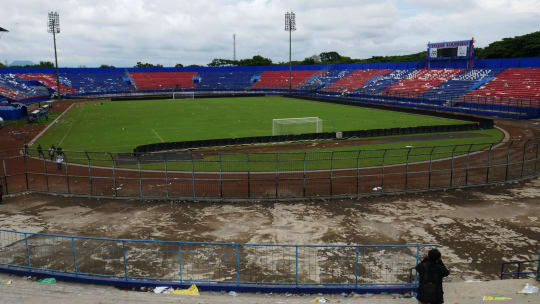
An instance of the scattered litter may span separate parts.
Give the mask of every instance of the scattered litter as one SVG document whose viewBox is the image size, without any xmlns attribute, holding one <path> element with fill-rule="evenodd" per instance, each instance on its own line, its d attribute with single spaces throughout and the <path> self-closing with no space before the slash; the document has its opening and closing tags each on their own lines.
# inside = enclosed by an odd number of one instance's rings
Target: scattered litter
<svg viewBox="0 0 540 304">
<path fill-rule="evenodd" d="M 46 279 L 37 280 L 38 283 L 50 284 L 54 284 L 56 283 L 56 279 L 54 278 L 44 278 Z"/>
<path fill-rule="evenodd" d="M 492 301 L 507 300 L 511 300 L 512 298 L 507 297 L 500 295 L 497 295 L 493 296 L 485 296 L 483 297 L 483 301 Z"/>
<path fill-rule="evenodd" d="M 526 283 L 525 287 L 521 290 L 516 293 L 521 294 L 531 294 L 538 293 L 539 289 L 538 287 L 533 286 L 528 283 Z"/>
<path fill-rule="evenodd" d="M 372 188 L 373 191 L 381 191 L 383 188 L 379 186 Z"/>
<path fill-rule="evenodd" d="M 6 285 L 12 285 L 12 280 L 8 280 L 6 283 Z"/>
<path fill-rule="evenodd" d="M 154 289 L 154 293 L 157 294 L 169 294 L 171 292 L 168 286 L 159 286 Z"/>
<path fill-rule="evenodd" d="M 186 295 L 199 296 L 200 294 L 196 285 L 194 284 L 192 284 L 189 288 L 185 289 L 181 289 L 175 290 L 171 293 L 173 294 L 180 295 Z"/>
<path fill-rule="evenodd" d="M 313 302 L 318 303 L 327 303 L 330 301 L 327 298 L 323 297 L 319 297 L 315 298 Z"/>
<path fill-rule="evenodd" d="M 413 148 L 413 146 L 408 145 L 406 146 L 404 147 L 406 148 Z"/>
<path fill-rule="evenodd" d="M 230 296 L 234 296 L 235 297 L 239 295 L 234 291 L 230 291 L 229 294 Z"/>
<path fill-rule="evenodd" d="M 478 280 L 467 280 L 464 282 L 469 283 L 473 283 L 482 282 L 484 281 Z"/>
</svg>

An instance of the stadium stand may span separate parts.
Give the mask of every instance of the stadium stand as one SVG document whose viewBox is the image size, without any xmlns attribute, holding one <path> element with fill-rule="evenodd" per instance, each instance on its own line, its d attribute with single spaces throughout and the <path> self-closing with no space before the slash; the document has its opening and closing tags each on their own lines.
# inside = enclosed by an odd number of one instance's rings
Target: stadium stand
<svg viewBox="0 0 540 304">
<path fill-rule="evenodd" d="M 251 86 L 252 80 L 254 73 L 253 71 L 243 71 L 201 71 L 197 74 L 200 78 L 200 81 L 196 89 L 202 90 L 215 91 L 241 91 L 245 90 Z"/>
<path fill-rule="evenodd" d="M 442 83 L 447 81 L 456 75 L 464 71 L 463 69 L 420 69 L 411 73 L 405 78 L 397 82 L 386 88 L 383 94 L 386 95 L 396 96 L 417 97 L 434 87 L 438 86 Z"/>
<path fill-rule="evenodd" d="M 358 93 L 369 94 L 374 95 L 379 93 L 388 87 L 401 80 L 408 75 L 414 71 L 414 69 L 396 69 L 389 73 L 388 74 L 373 78 L 372 80 L 368 82 L 361 88 L 356 91 Z"/>
<path fill-rule="evenodd" d="M 251 86 L 252 89 L 271 89 L 284 90 L 289 89 L 289 71 L 265 71 L 261 74 L 260 81 L 254 82 Z M 322 71 L 319 70 L 296 70 L 292 72 L 292 88 L 297 89 L 309 79 Z"/>
<path fill-rule="evenodd" d="M 353 71 L 350 69 L 332 69 L 330 65 L 329 70 L 325 70 L 317 74 L 313 77 L 309 79 L 303 84 L 299 86 L 299 89 L 304 90 L 313 91 L 318 90 L 327 86 L 349 75 Z"/>
<path fill-rule="evenodd" d="M 194 89 L 198 86 L 192 79 L 199 73 L 195 72 L 131 72 L 130 75 L 138 90 L 156 90 L 187 89 Z"/>
<path fill-rule="evenodd" d="M 39 84 L 33 84 L 27 81 L 22 81 L 16 74 L 10 73 L 0 73 L 0 96 L 3 96 L 11 100 L 18 101 L 30 98 L 37 97 L 47 96 L 49 95 L 48 91 Z"/>
<path fill-rule="evenodd" d="M 492 79 L 496 75 L 502 71 L 502 69 L 471 69 L 455 76 L 439 85 L 438 87 L 434 87 L 420 96 L 421 98 L 434 99 L 439 99 L 443 98 L 449 100 L 454 100 L 461 97 L 471 90 Z"/>
<path fill-rule="evenodd" d="M 466 95 L 473 96 L 483 96 L 492 97 L 493 101 L 503 101 L 515 99 L 535 99 L 536 101 L 540 100 L 540 68 L 509 68 L 499 74 L 490 81 L 477 89 L 470 92 Z"/>
<path fill-rule="evenodd" d="M 56 77 L 52 74 L 37 73 L 33 74 L 28 73 L 24 74 L 17 74 L 17 77 L 24 80 L 32 80 L 37 81 L 41 83 L 50 89 L 56 92 L 57 86 Z M 61 79 L 60 84 L 60 89 L 63 94 L 70 94 L 77 93 L 77 90 L 68 85 L 64 84 L 63 81 L 65 79 Z"/>
<path fill-rule="evenodd" d="M 378 76 L 382 76 L 392 71 L 389 69 L 367 69 L 365 70 L 356 70 L 350 73 L 345 77 L 343 77 L 338 80 L 327 86 L 323 89 L 324 91 L 345 92 L 351 92 L 363 87 L 366 83 Z"/>
<path fill-rule="evenodd" d="M 112 69 L 98 70 L 90 72 L 86 69 L 84 70 L 76 70 L 73 72 L 62 73 L 62 78 L 72 87 L 78 91 L 76 92 L 80 94 L 101 93 L 108 93 L 129 92 L 132 88 L 130 79 L 125 75 L 126 73 L 119 69 Z"/>
</svg>

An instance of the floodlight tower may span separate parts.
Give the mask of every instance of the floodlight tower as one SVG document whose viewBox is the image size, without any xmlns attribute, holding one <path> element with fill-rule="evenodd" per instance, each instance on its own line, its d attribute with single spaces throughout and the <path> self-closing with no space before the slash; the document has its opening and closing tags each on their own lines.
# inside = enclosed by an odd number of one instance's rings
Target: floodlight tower
<svg viewBox="0 0 540 304">
<path fill-rule="evenodd" d="M 48 15 L 48 33 L 52 33 L 53 35 L 54 46 L 55 58 L 56 78 L 57 84 L 57 98 L 61 98 L 60 83 L 59 79 L 58 62 L 57 56 L 56 41 L 56 34 L 60 33 L 59 16 L 60 15 L 56 12 L 49 12 Z"/>
<path fill-rule="evenodd" d="M 296 31 L 295 13 L 291 11 L 292 12 L 286 12 L 285 17 L 285 31 L 289 31 L 289 94 L 292 90 L 292 65 L 291 61 L 292 47 L 292 31 Z"/>
<path fill-rule="evenodd" d="M 236 61 L 236 34 L 233 34 L 233 61 Z"/>
</svg>

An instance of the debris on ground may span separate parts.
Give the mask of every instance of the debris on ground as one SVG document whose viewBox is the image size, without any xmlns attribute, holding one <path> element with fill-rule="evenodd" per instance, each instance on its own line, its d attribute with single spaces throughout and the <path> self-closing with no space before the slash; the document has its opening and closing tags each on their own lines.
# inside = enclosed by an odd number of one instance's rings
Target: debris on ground
<svg viewBox="0 0 540 304">
<path fill-rule="evenodd" d="M 171 293 L 171 291 L 169 287 L 167 286 L 159 286 L 155 288 L 154 291 L 155 294 L 167 294 Z"/>
<path fill-rule="evenodd" d="M 234 296 L 235 297 L 239 295 L 234 291 L 231 291 L 228 293 L 230 296 Z"/>
<path fill-rule="evenodd" d="M 323 297 L 319 297 L 315 298 L 313 302 L 318 303 L 327 303 L 330 301 L 327 298 Z"/>
<path fill-rule="evenodd" d="M 198 289 L 196 285 L 194 284 L 192 284 L 189 288 L 185 289 L 178 289 L 173 291 L 172 294 L 180 295 L 184 295 L 199 296 L 200 294 Z"/>
<path fill-rule="evenodd" d="M 525 287 L 521 290 L 516 292 L 519 294 L 533 294 L 538 293 L 539 289 L 538 287 L 533 286 L 528 283 L 526 283 Z"/>
<path fill-rule="evenodd" d="M 497 295 L 493 296 L 485 296 L 483 297 L 483 301 L 493 301 L 508 300 L 512 300 L 512 298 L 507 297 L 500 295 Z"/>
<path fill-rule="evenodd" d="M 56 283 L 56 279 L 54 278 L 47 278 L 43 279 L 37 280 L 38 283 L 49 284 L 54 284 Z"/>
</svg>

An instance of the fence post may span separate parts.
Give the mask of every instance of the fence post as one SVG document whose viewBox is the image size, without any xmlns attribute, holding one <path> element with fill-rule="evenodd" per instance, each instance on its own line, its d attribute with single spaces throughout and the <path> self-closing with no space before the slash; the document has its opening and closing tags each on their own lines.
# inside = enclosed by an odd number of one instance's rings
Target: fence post
<svg viewBox="0 0 540 304">
<path fill-rule="evenodd" d="M 504 181 L 507 181 L 508 179 L 509 168 L 510 162 L 510 152 L 512 147 L 514 143 L 514 141 L 511 141 L 509 146 L 507 150 L 506 157 L 506 164 L 505 173 L 505 177 Z"/>
<path fill-rule="evenodd" d="M 27 256 L 28 267 L 31 267 L 31 264 L 30 251 L 28 243 L 28 237 L 27 233 L 24 233 L 25 239 L 26 254 Z"/>
<path fill-rule="evenodd" d="M 219 181 L 220 197 L 223 198 L 223 174 L 222 172 L 223 170 L 222 165 L 223 167 L 222 155 L 223 154 L 219 153 Z"/>
<path fill-rule="evenodd" d="M 114 155 L 113 157 L 112 153 L 108 153 L 110 158 L 111 158 L 111 162 L 113 173 L 113 179 L 114 195 L 115 197 L 118 196 L 118 192 L 116 184 L 116 165 L 114 163 Z"/>
<path fill-rule="evenodd" d="M 278 179 L 279 161 L 279 152 L 276 152 L 275 155 L 275 160 L 276 164 L 275 169 L 275 197 L 278 198 Z"/>
<path fill-rule="evenodd" d="M 183 274 L 182 257 L 182 245 L 180 242 L 178 245 L 179 264 L 179 277 L 181 283 L 183 280 Z"/>
<path fill-rule="evenodd" d="M 453 185 L 454 166 L 454 157 L 455 151 L 457 147 L 457 145 L 455 145 L 452 150 L 451 158 L 450 181 L 449 187 L 451 188 Z"/>
<path fill-rule="evenodd" d="M 69 172 L 68 167 L 69 166 L 67 158 L 67 156 L 66 156 L 65 163 L 65 172 L 66 180 L 67 190 L 68 194 L 72 193 L 70 191 Z M 64 152 L 64 155 L 67 155 L 65 154 Z"/>
<path fill-rule="evenodd" d="M 196 192 L 195 175 L 195 165 L 193 154 L 193 152 L 191 152 L 191 158 L 192 176 L 192 196 L 195 201 L 196 196 Z"/>
<path fill-rule="evenodd" d="M 76 255 L 76 251 L 75 246 L 74 237 L 70 238 L 72 239 L 72 249 L 74 265 L 74 269 L 75 273 L 78 273 L 78 269 Z"/>
<path fill-rule="evenodd" d="M 47 169 L 46 158 L 44 158 L 43 161 L 44 169 L 44 173 L 46 181 L 46 189 L 48 193 L 50 191 L 49 184 L 48 171 Z M 4 170 L 6 170 L 5 163 L 4 165 Z M 6 189 L 7 187 L 7 178 L 6 180 Z M 8 175 L 6 174 L 5 174 L 6 176 Z"/>
<path fill-rule="evenodd" d="M 240 274 L 239 257 L 239 244 L 235 244 L 236 252 L 236 284 L 239 285 L 240 281 Z"/>
<path fill-rule="evenodd" d="M 29 190 L 29 181 L 28 174 L 27 157 L 27 152 L 25 152 L 23 158 L 24 156 L 24 168 L 25 176 L 26 186 L 26 190 Z"/>
<path fill-rule="evenodd" d="M 468 184 L 469 171 L 470 165 L 470 154 L 473 144 L 470 144 L 468 149 L 467 152 L 466 168 L 465 185 L 466 187 Z"/>
<path fill-rule="evenodd" d="M 164 161 L 165 179 L 165 196 L 168 201 L 169 198 L 169 189 L 168 184 L 169 186 L 168 169 L 168 153 L 164 153 Z"/>
<path fill-rule="evenodd" d="M 527 146 L 530 141 L 530 139 L 528 139 L 525 143 L 523 147 L 522 162 L 520 175 L 521 179 L 523 176 L 525 160 L 526 154 L 526 150 Z"/>
<path fill-rule="evenodd" d="M 298 245 L 296 245 L 295 248 L 296 249 L 295 256 L 295 278 L 296 276 L 295 280 L 297 286 L 299 281 L 298 277 L 299 279 L 298 268 Z"/>
<path fill-rule="evenodd" d="M 537 167 L 539 152 L 539 143 L 536 143 L 536 155 L 534 163 L 534 175 L 536 175 L 537 171 Z"/>
<path fill-rule="evenodd" d="M 357 245 L 355 249 L 356 253 L 355 260 L 355 286 L 356 288 L 358 284 L 359 266 L 359 248 Z"/>
<path fill-rule="evenodd" d="M 251 182 L 250 165 L 250 154 L 248 151 L 247 156 L 247 164 L 248 184 L 248 198 L 252 197 L 251 196 Z"/>
<path fill-rule="evenodd" d="M 143 180 L 142 176 L 141 159 L 137 157 L 138 176 L 139 184 L 139 198 L 142 199 L 143 197 Z"/>
<path fill-rule="evenodd" d="M 4 177 L 4 181 L 5 191 L 6 194 L 9 194 L 8 185 L 7 172 L 5 160 L 3 157 L 2 161 Z M 47 193 L 48 191 L 48 180 L 47 182 Z"/>
<path fill-rule="evenodd" d="M 356 161 L 357 176 L 356 181 L 357 196 L 359 196 L 360 193 L 359 188 L 360 169 L 359 161 L 360 159 L 360 155 L 362 151 L 360 150 L 358 150 Z"/>
<path fill-rule="evenodd" d="M 407 192 L 408 188 L 408 174 L 409 160 L 409 156 L 412 149 L 413 148 L 408 148 L 406 159 L 406 166 L 405 179 L 405 183 L 404 188 L 405 186 L 405 192 Z"/>
<path fill-rule="evenodd" d="M 126 249 L 125 242 L 126 241 L 122 240 L 123 258 L 124 265 L 124 269 L 125 275 L 124 276 L 127 281 L 128 279 L 127 262 L 126 253 Z"/>
<path fill-rule="evenodd" d="M 334 151 L 331 151 L 330 168 L 330 195 L 332 198 L 333 194 L 333 172 L 334 170 L 333 165 L 334 155 Z"/>
<path fill-rule="evenodd" d="M 435 150 L 435 148 L 437 147 L 433 146 L 430 152 L 429 164 L 428 177 L 428 190 L 432 189 L 431 188 L 432 169 L 433 162 L 432 164 L 433 157 L 433 154 Z"/>
<path fill-rule="evenodd" d="M 91 161 L 88 152 L 85 152 L 85 154 L 87 158 L 88 170 L 88 174 L 90 185 L 90 196 L 93 196 L 93 181 L 92 174 Z"/>
<path fill-rule="evenodd" d="M 304 152 L 303 165 L 303 194 L 302 194 L 305 199 L 306 196 L 306 158 L 307 152 Z"/>
<path fill-rule="evenodd" d="M 488 184 L 489 184 L 489 175 L 491 166 L 492 158 L 492 152 L 494 144 L 491 144 L 488 151 L 488 163 L 486 173 L 486 179 L 485 183 Z"/>
</svg>

